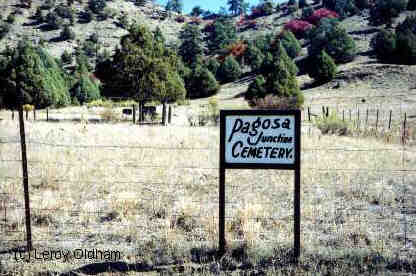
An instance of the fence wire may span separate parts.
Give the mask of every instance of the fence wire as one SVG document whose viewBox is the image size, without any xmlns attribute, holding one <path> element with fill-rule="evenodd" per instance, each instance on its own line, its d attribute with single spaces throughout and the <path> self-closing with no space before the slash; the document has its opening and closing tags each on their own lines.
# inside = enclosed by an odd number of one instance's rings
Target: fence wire
<svg viewBox="0 0 416 276">
<path fill-rule="evenodd" d="M 70 131 L 59 133 L 52 127 L 43 135 L 31 127 L 27 131 L 29 178 L 34 247 L 79 248 L 96 248 L 100 246 L 137 254 L 137 249 L 148 247 L 155 249 L 169 245 L 173 247 L 216 248 L 218 241 L 218 183 L 219 131 L 216 127 L 190 128 L 191 136 L 181 135 L 185 128 L 146 128 L 140 133 L 151 137 L 147 141 L 135 131 L 127 144 L 116 140 L 121 137 L 94 137 L 99 141 L 83 139 L 74 142 L 70 136 L 75 134 Z M 415 149 L 406 145 L 388 144 L 379 141 L 363 143 L 341 138 L 339 142 L 333 142 L 333 137 L 317 135 L 306 130 L 302 138 L 302 233 L 302 249 L 306 252 L 332 252 L 346 247 L 364 249 L 399 258 L 414 256 L 416 245 L 416 188 Z M 251 244 L 260 248 L 265 244 L 272 246 L 291 246 L 293 234 L 293 173 L 284 171 L 256 170 L 227 170 L 226 175 L 226 241 L 231 244 Z M 24 207 L 21 166 L 20 140 L 17 127 L 12 135 L 0 137 L 0 252 L 25 245 Z M 169 144 L 171 138 L 176 138 L 175 143 Z M 314 126 L 305 124 L 308 129 Z"/>
</svg>

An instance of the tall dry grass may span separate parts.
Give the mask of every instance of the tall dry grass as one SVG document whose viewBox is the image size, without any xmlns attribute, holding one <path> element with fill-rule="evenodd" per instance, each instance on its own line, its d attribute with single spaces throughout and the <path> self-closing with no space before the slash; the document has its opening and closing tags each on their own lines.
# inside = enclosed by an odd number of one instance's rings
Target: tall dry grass
<svg viewBox="0 0 416 276">
<path fill-rule="evenodd" d="M 37 247 L 68 248 L 107 248 L 122 250 L 124 262 L 142 261 L 153 264 L 195 261 L 195 248 L 215 248 L 217 243 L 219 130 L 212 127 L 200 128 L 178 127 L 140 127 L 127 124 L 95 125 L 61 123 L 27 122 L 27 129 L 30 190 L 34 240 Z M 415 174 L 402 170 L 415 170 L 415 150 L 397 145 L 390 145 L 371 138 L 359 139 L 348 137 L 303 135 L 302 140 L 302 245 L 304 254 L 320 254 L 332 258 L 348 249 L 364 250 L 386 256 L 394 256 L 403 246 L 403 227 L 400 209 L 408 196 L 414 192 Z M 249 257 L 257 262 L 277 258 L 277 248 L 291 248 L 293 236 L 293 173 L 285 171 L 259 170 L 229 170 L 226 174 L 226 237 L 231 255 L 242 246 Z M 7 208 L 7 221 L 3 225 L 9 240 L 24 240 L 23 188 L 21 182 L 21 171 L 20 158 L 20 143 L 0 143 L 0 172 L 1 192 L 7 195 L 0 199 L 0 215 Z M 8 269 L 22 271 L 66 270 L 74 267 L 74 261 L 69 263 L 47 263 L 31 262 L 23 264 L 8 262 Z M 18 122 L 2 121 L 0 129 L 0 140 L 11 142 L 18 139 Z M 409 225 L 407 231 L 416 232 L 415 226 Z"/>
</svg>

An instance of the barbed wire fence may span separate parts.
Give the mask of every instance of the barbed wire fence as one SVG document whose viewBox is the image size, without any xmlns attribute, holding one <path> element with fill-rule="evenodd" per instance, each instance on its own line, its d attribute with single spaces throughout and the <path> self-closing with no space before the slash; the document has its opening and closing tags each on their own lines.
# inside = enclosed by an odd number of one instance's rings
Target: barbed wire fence
<svg viewBox="0 0 416 276">
<path fill-rule="evenodd" d="M 218 241 L 218 141 L 201 146 L 181 144 L 143 145 L 76 143 L 67 138 L 57 142 L 47 137 L 37 138 L 32 130 L 27 130 L 28 159 L 33 243 L 35 247 L 69 248 L 101 246 L 137 255 L 140 247 L 162 246 L 170 241 L 177 246 L 203 249 L 216 248 Z M 323 252 L 348 247 L 377 250 L 381 253 L 394 253 L 394 259 L 411 258 L 415 255 L 416 239 L 416 170 L 409 161 L 416 151 L 405 144 L 357 147 L 347 145 L 335 146 L 320 141 L 312 143 L 307 140 L 320 139 L 305 130 L 302 148 L 302 248 L 309 252 L 319 249 Z M 227 172 L 226 195 L 226 242 L 265 244 L 291 247 L 293 173 L 288 172 L 250 171 Z M 0 251 L 14 250 L 25 245 L 24 208 L 20 151 L 20 139 L 16 126 L 15 135 L 0 138 L 0 182 L 0 235 Z M 219 139 L 217 127 L 199 128 L 198 135 Z M 169 127 L 162 140 L 167 140 L 180 130 Z M 402 121 L 398 135 L 405 132 L 406 124 Z M 336 258 L 337 254 L 327 253 L 330 258 Z"/>
</svg>

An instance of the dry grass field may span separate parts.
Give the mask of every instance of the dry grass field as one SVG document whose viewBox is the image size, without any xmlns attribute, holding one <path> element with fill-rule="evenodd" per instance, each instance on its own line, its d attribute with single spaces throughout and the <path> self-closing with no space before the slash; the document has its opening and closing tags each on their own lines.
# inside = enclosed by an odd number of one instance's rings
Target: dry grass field
<svg viewBox="0 0 416 276">
<path fill-rule="evenodd" d="M 229 247 L 226 255 L 219 260 L 214 258 L 217 241 L 219 129 L 215 127 L 193 127 L 181 126 L 159 127 L 134 126 L 128 123 L 112 124 L 58 123 L 29 122 L 27 128 L 29 176 L 34 246 L 39 251 L 49 249 L 73 252 L 78 248 L 120 251 L 122 258 L 115 260 L 90 259 L 42 260 L 16 261 L 13 253 L 0 255 L 0 270 L 8 275 L 52 275 L 38 273 L 72 271 L 76 275 L 88 274 L 89 268 L 96 273 L 119 270 L 133 273 L 162 273 L 179 272 L 201 274 L 235 273 L 302 274 L 339 274 L 416 272 L 416 217 L 414 211 L 416 200 L 416 153 L 414 149 L 369 138 L 309 135 L 305 125 L 302 140 L 302 257 L 298 268 L 288 262 L 291 252 L 293 236 L 293 172 L 258 170 L 228 170 L 226 177 L 226 237 Z M 23 245 L 25 240 L 23 191 L 21 177 L 20 150 L 17 121 L 3 120 L 0 124 L 0 229 L 1 233 L 0 252 Z"/>
</svg>

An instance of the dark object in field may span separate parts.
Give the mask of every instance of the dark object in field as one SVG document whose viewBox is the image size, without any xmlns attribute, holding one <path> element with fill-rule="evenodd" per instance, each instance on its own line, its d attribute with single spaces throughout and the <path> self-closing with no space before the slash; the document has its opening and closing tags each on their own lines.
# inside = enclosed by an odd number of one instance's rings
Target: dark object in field
<svg viewBox="0 0 416 276">
<path fill-rule="evenodd" d="M 122 114 L 125 115 L 132 115 L 132 109 L 126 108 L 122 110 Z"/>
<path fill-rule="evenodd" d="M 154 106 L 143 106 L 143 113 L 146 115 L 152 115 L 150 116 L 156 115 L 156 107 Z"/>
</svg>

